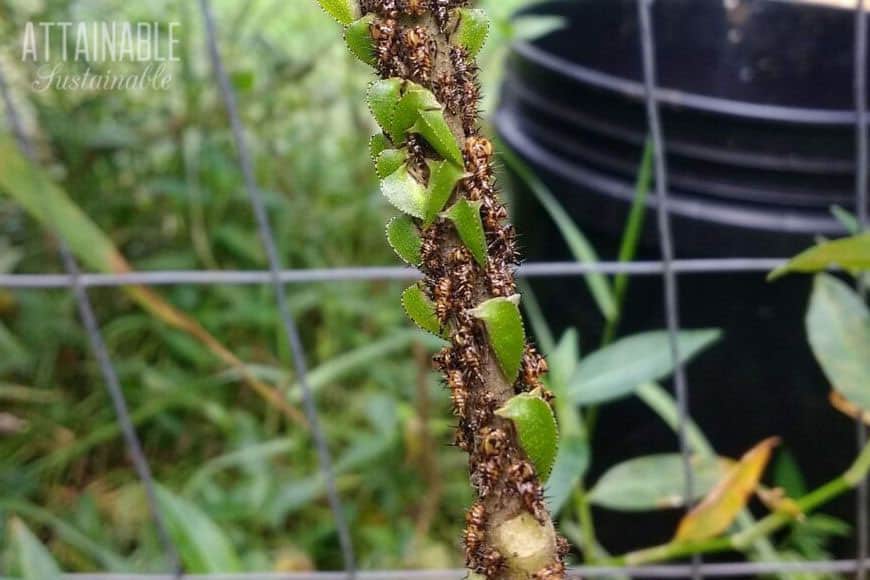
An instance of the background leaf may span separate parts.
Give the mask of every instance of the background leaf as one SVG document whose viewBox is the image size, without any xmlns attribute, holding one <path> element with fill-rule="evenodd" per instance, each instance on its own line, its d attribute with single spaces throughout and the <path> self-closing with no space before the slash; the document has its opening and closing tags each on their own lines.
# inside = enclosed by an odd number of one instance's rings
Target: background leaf
<svg viewBox="0 0 870 580">
<path fill-rule="evenodd" d="M 830 275 L 820 274 L 815 278 L 805 323 L 812 351 L 834 389 L 849 401 L 865 411 L 870 411 L 870 312 L 861 298 L 845 283 Z"/>
<path fill-rule="evenodd" d="M 16 554 L 19 572 L 24 580 L 61 580 L 61 570 L 47 548 L 36 538 L 23 521 L 17 518 L 12 518 L 10 528 L 12 539 L 12 547 Z"/>
<path fill-rule="evenodd" d="M 685 481 L 683 461 L 681 455 L 676 453 L 650 455 L 634 458 L 613 467 L 601 476 L 591 491 L 589 498 L 592 503 L 615 510 L 628 511 L 639 511 L 681 507 L 687 505 L 685 494 Z M 726 472 L 727 468 L 724 461 L 695 455 L 690 460 L 694 477 L 694 500 L 704 496 L 713 488 Z"/>
<path fill-rule="evenodd" d="M 174 494 L 159 485 L 156 489 L 158 500 L 165 516 L 170 536 L 177 547 L 186 571 L 193 573 L 224 573 L 241 571 L 241 565 L 231 540 L 209 516 L 193 503 Z"/>
<path fill-rule="evenodd" d="M 598 404 L 626 396 L 642 383 L 660 380 L 672 373 L 674 368 L 669 343 L 667 331 L 654 331 L 634 335 L 621 339 L 604 348 L 594 352 L 581 360 L 568 386 L 568 393 L 576 404 Z M 722 333 L 715 329 L 681 331 L 678 336 L 679 357 L 685 363 L 717 341 Z"/>
<path fill-rule="evenodd" d="M 870 232 L 822 243 L 815 246 L 803 252 L 769 274 L 768 279 L 772 280 L 780 277 L 790 272 L 819 272 L 834 266 L 838 266 L 850 272 L 856 272 L 864 270 L 870 270 Z"/>
</svg>

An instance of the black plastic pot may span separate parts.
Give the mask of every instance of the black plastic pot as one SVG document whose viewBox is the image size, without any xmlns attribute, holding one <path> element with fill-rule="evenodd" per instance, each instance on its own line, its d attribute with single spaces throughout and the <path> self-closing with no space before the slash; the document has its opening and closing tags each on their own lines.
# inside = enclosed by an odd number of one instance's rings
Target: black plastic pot
<svg viewBox="0 0 870 580">
<path fill-rule="evenodd" d="M 837 236 L 845 232 L 828 210 L 834 202 L 853 210 L 852 15 L 846 10 L 768 0 L 660 0 L 654 4 L 662 118 L 667 148 L 673 227 L 678 257 L 788 257 L 808 247 L 818 235 Z M 633 183 L 646 133 L 635 0 L 573 0 L 537 5 L 533 13 L 564 16 L 567 26 L 540 39 L 514 47 L 495 125 L 502 140 L 538 174 L 592 241 L 604 259 L 615 259 L 633 191 Z M 735 457 L 766 436 L 780 435 L 796 457 L 810 485 L 823 483 L 846 468 L 854 455 L 854 425 L 827 404 L 828 385 L 813 359 L 802 326 L 811 280 L 796 276 L 769 285 L 761 273 L 684 275 L 680 280 L 682 321 L 685 328 L 720 327 L 726 332 L 724 341 L 689 366 L 692 414 L 720 452 Z M 673 433 L 641 403 L 631 399 L 603 406 L 596 434 L 591 481 L 613 464 L 633 456 L 676 449 Z M 585 353 L 598 347 L 602 321 L 581 280 L 535 281 L 533 286 L 554 328 L 579 327 Z M 669 539 L 679 514 L 627 515 L 596 509 L 602 543 L 617 552 Z M 515 217 L 529 260 L 571 259 L 551 221 L 519 179 L 513 179 Z M 622 329 L 623 334 L 664 327 L 662 284 L 659 277 L 633 277 Z M 659 259 L 655 221 L 656 196 L 650 196 L 639 259 Z M 832 504 L 830 512 L 853 522 L 853 499 L 845 498 Z M 840 556 L 853 556 L 852 540 L 836 545 Z"/>
</svg>

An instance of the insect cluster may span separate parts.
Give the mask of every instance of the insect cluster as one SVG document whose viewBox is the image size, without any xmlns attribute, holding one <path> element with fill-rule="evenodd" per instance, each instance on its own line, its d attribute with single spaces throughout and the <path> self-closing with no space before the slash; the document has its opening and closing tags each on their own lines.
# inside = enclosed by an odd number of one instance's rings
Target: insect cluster
<svg viewBox="0 0 870 580">
<path fill-rule="evenodd" d="M 494 147 L 478 128 L 480 90 L 474 48 L 457 41 L 465 17 L 474 11 L 465 10 L 468 0 L 360 0 L 359 7 L 371 37 L 372 63 L 383 79 L 401 79 L 404 95 L 412 94 L 427 106 L 423 113 L 438 109 L 459 149 L 452 157 L 422 130 L 385 131 L 385 147 L 403 147 L 405 164 L 414 181 L 434 186 L 439 158 L 462 165 L 462 171 L 443 200 L 464 210 L 451 217 L 442 212 L 423 219 L 418 211 L 413 222 L 414 237 L 419 236 L 418 264 L 423 274 L 422 293 L 433 309 L 427 328 L 435 327 L 450 342 L 433 359 L 444 375 L 458 422 L 453 443 L 469 454 L 470 480 L 479 497 L 467 512 L 463 541 L 467 568 L 490 579 L 518 576 L 507 573 L 508 559 L 493 543 L 493 527 L 526 511 L 543 526 L 551 526 L 539 475 L 519 444 L 513 422 L 495 412 L 516 394 L 543 389 L 540 378 L 548 370 L 545 360 L 524 338 L 515 301 L 512 306 L 521 332 L 511 373 L 506 371 L 484 323 L 474 312 L 484 302 L 512 297 L 516 294 L 514 271 L 519 261 L 515 230 L 505 222 L 508 213 L 497 195 L 493 165 Z M 569 546 L 558 536 L 553 553 L 541 569 L 527 571 L 526 577 L 542 579 L 564 578 L 563 559 Z M 398 119 L 387 119 L 387 125 L 398 123 Z"/>
</svg>

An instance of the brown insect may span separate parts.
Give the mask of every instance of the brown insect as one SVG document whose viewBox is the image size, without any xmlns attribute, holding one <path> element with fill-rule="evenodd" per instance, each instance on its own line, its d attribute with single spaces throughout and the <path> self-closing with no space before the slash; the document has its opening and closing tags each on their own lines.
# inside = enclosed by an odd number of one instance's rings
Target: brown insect
<svg viewBox="0 0 870 580">
<path fill-rule="evenodd" d="M 500 455 L 507 445 L 507 434 L 501 429 L 490 427 L 484 427 L 481 432 L 481 443 L 480 445 L 482 453 L 487 456 L 495 456 Z"/>
<path fill-rule="evenodd" d="M 548 372 L 548 365 L 545 358 L 538 353 L 534 346 L 528 344 L 523 355 L 522 364 L 522 377 L 524 382 L 531 387 L 536 387 L 540 385 L 539 377 Z"/>
<path fill-rule="evenodd" d="M 434 298 L 436 315 L 442 323 L 446 321 L 453 308 L 453 280 L 448 274 L 438 279 L 434 287 Z"/>
<path fill-rule="evenodd" d="M 472 485 L 476 488 L 480 497 L 487 497 L 491 492 L 495 483 L 497 482 L 501 471 L 501 464 L 499 458 L 492 457 L 479 463 L 477 469 L 471 476 Z"/>
<path fill-rule="evenodd" d="M 500 260 L 491 259 L 488 263 L 486 270 L 487 284 L 490 291 L 494 296 L 500 296 L 504 297 L 513 295 L 516 291 L 516 287 L 513 274 L 504 262 Z"/>
<path fill-rule="evenodd" d="M 498 576 L 505 564 L 505 560 L 501 553 L 493 548 L 488 548 L 480 554 L 474 567 L 473 567 L 476 572 L 483 574 L 488 578 L 494 578 Z"/>
<path fill-rule="evenodd" d="M 404 29 L 401 36 L 403 56 L 410 70 L 411 79 L 428 84 L 431 78 L 432 66 L 436 45 L 424 27 L 417 26 Z"/>
<path fill-rule="evenodd" d="M 419 16 L 425 13 L 426 8 L 425 4 L 425 0 L 403 0 L 401 7 L 403 12 L 408 15 L 413 16 Z"/>
<path fill-rule="evenodd" d="M 533 580 L 549 580 L 564 579 L 566 570 L 564 563 L 560 561 L 550 565 L 540 570 L 531 576 Z"/>
</svg>

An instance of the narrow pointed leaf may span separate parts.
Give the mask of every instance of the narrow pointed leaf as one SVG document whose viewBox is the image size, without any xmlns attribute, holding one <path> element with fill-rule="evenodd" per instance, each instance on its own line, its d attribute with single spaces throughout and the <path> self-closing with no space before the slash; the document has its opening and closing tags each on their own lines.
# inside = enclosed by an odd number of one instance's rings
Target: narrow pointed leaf
<svg viewBox="0 0 870 580">
<path fill-rule="evenodd" d="M 771 437 L 759 443 L 730 468 L 725 476 L 708 494 L 705 499 L 683 518 L 678 527 L 675 537 L 676 541 L 696 541 L 715 537 L 728 529 L 742 510 L 756 489 L 774 448 L 779 442 L 779 438 Z"/>
<path fill-rule="evenodd" d="M 498 297 L 486 301 L 470 311 L 472 315 L 484 321 L 490 343 L 500 367 L 508 381 L 513 383 L 518 375 L 525 346 L 525 333 L 518 305 L 519 295 L 510 298 Z"/>
<path fill-rule="evenodd" d="M 349 25 L 345 32 L 345 40 L 350 52 L 364 63 L 373 66 L 376 64 L 373 39 L 371 35 L 371 25 L 374 20 L 374 14 L 369 14 L 355 21 Z"/>
<path fill-rule="evenodd" d="M 228 573 L 241 571 L 241 564 L 232 542 L 225 533 L 209 516 L 193 503 L 172 493 L 159 485 L 156 489 L 158 502 L 165 517 L 169 533 L 187 570 L 191 573 Z"/>
<path fill-rule="evenodd" d="M 569 395 L 576 404 L 599 404 L 629 395 L 641 384 L 662 379 L 673 372 L 674 367 L 667 331 L 655 331 L 633 335 L 619 340 L 604 348 L 592 353 L 581 360 L 570 380 L 567 391 Z M 681 361 L 685 363 L 718 340 L 722 334 L 716 329 L 682 331 L 678 336 L 678 348 Z"/>
<path fill-rule="evenodd" d="M 462 169 L 450 162 L 444 160 L 429 163 L 430 173 L 427 195 L 427 203 L 424 218 L 424 226 L 431 225 L 449 200 L 457 184 L 465 174 Z"/>
<path fill-rule="evenodd" d="M 380 179 L 385 179 L 397 171 L 400 167 L 404 165 L 407 160 L 407 152 L 403 149 L 386 149 L 379 154 L 376 160 L 376 173 Z"/>
<path fill-rule="evenodd" d="M 803 252 L 769 274 L 768 280 L 773 280 L 791 272 L 820 272 L 836 266 L 853 273 L 864 270 L 870 270 L 870 231 L 866 233 L 822 243 Z"/>
<path fill-rule="evenodd" d="M 49 551 L 19 518 L 12 518 L 10 529 L 12 540 L 12 555 L 17 558 L 18 567 L 22 580 L 60 580 L 62 573 L 57 563 Z"/>
<path fill-rule="evenodd" d="M 379 156 L 385 150 L 392 148 L 392 143 L 386 135 L 382 133 L 377 133 L 371 137 L 369 144 L 369 149 L 372 161 L 376 163 Z"/>
<path fill-rule="evenodd" d="M 409 131 L 422 135 L 438 154 L 460 167 L 464 167 L 464 160 L 459 146 L 445 119 L 442 110 L 428 110 L 419 112 L 416 123 Z"/>
<path fill-rule="evenodd" d="M 557 454 L 558 446 L 558 430 L 556 420 L 550 405 L 536 392 L 519 394 L 508 400 L 503 407 L 497 410 L 496 414 L 509 419 L 513 422 L 521 447 L 534 466 L 537 474 L 542 481 L 546 481 L 549 477 Z"/>
<path fill-rule="evenodd" d="M 393 78 L 374 81 L 369 87 L 367 95 L 367 103 L 374 118 L 380 127 L 389 135 L 395 139 L 397 135 L 393 128 L 393 120 L 396 108 L 401 96 L 402 81 L 400 79 Z"/>
<path fill-rule="evenodd" d="M 480 266 L 485 266 L 487 259 L 487 245 L 480 212 L 481 202 L 469 202 L 466 198 L 462 198 L 443 214 L 452 221 L 463 243 L 473 256 Z"/>
<path fill-rule="evenodd" d="M 422 218 L 424 213 L 426 197 L 425 188 L 409 172 L 407 168 L 403 163 L 397 170 L 381 181 L 381 190 L 385 197 L 399 210 L 414 217 Z"/>
<path fill-rule="evenodd" d="M 614 466 L 601 476 L 589 494 L 589 500 L 595 505 L 621 511 L 641 511 L 683 507 L 692 502 L 686 502 L 684 469 L 683 460 L 680 454 L 657 454 L 634 458 Z M 698 455 L 694 455 L 690 460 L 693 476 L 693 501 L 706 496 L 728 471 L 728 462 Z"/>
<path fill-rule="evenodd" d="M 490 23 L 485 11 L 481 9 L 475 9 L 463 8 L 459 10 L 459 23 L 456 31 L 453 37 L 459 44 L 465 48 L 472 57 L 476 55 L 485 44 L 489 31 Z"/>
<path fill-rule="evenodd" d="M 406 216 L 396 216 L 387 224 L 386 231 L 387 238 L 389 243 L 397 255 L 408 264 L 414 266 L 418 265 L 421 261 L 421 248 L 422 242 L 417 228 L 411 219 Z"/>
<path fill-rule="evenodd" d="M 409 318 L 420 328 L 437 336 L 441 336 L 441 326 L 435 311 L 435 305 L 431 300 L 423 291 L 417 283 L 404 291 L 402 295 L 402 304 L 405 311 Z"/>
<path fill-rule="evenodd" d="M 426 111 L 443 111 L 442 107 L 432 92 L 415 83 L 408 83 L 403 96 L 399 101 L 396 108 L 393 125 L 398 134 L 402 135 L 412 127 L 417 121 L 420 113 Z"/>
<path fill-rule="evenodd" d="M 355 2 L 352 0 L 318 0 L 320 7 L 342 25 L 346 26 L 351 24 L 356 18 L 356 10 L 354 6 Z"/>
<path fill-rule="evenodd" d="M 870 412 L 870 310 L 858 294 L 841 280 L 826 274 L 816 275 L 805 323 L 810 345 L 827 378 L 837 393 L 863 411 Z M 840 404 L 837 408 L 844 411 L 848 406 Z"/>
</svg>

